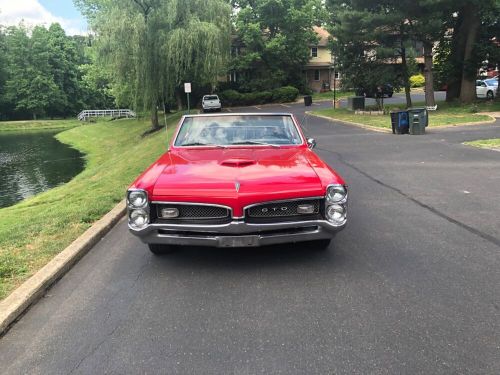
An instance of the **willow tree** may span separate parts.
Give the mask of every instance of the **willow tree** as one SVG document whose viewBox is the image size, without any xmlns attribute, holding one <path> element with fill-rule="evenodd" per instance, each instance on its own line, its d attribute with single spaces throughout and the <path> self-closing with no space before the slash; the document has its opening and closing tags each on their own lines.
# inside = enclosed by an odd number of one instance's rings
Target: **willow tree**
<svg viewBox="0 0 500 375">
<path fill-rule="evenodd" d="M 150 111 L 152 127 L 158 128 L 158 104 L 174 97 L 177 88 L 186 80 L 201 85 L 214 84 L 223 71 L 229 49 L 231 7 L 225 0 L 76 0 L 76 4 L 82 9 L 96 35 L 96 47 L 99 53 L 99 61 L 112 77 L 113 92 L 119 105 L 131 104 L 135 107 Z"/>
</svg>

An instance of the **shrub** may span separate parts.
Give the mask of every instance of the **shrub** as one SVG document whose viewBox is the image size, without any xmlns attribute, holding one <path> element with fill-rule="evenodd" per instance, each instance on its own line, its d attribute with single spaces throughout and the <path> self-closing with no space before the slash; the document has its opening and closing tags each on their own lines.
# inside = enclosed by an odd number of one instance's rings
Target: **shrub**
<svg viewBox="0 0 500 375">
<path fill-rule="evenodd" d="M 425 84 L 425 77 L 421 74 L 417 74 L 419 75 L 414 75 L 410 77 L 410 83 L 411 87 L 423 87 Z"/>
<path fill-rule="evenodd" d="M 219 96 L 222 102 L 223 106 L 232 106 L 255 105 L 276 102 L 285 102 L 294 101 L 297 97 L 299 93 L 299 90 L 290 86 L 289 86 L 276 89 L 272 91 L 267 91 L 244 93 L 239 92 L 231 89 L 220 92 Z"/>
<path fill-rule="evenodd" d="M 290 102 L 295 101 L 300 91 L 296 88 L 291 86 L 286 86 L 284 87 L 278 88 L 273 90 L 272 93 L 272 98 L 273 102 Z"/>
<path fill-rule="evenodd" d="M 234 106 L 241 105 L 244 96 L 235 90 L 229 89 L 230 90 L 225 90 L 220 93 L 220 98 L 223 103 L 224 106 Z"/>
</svg>

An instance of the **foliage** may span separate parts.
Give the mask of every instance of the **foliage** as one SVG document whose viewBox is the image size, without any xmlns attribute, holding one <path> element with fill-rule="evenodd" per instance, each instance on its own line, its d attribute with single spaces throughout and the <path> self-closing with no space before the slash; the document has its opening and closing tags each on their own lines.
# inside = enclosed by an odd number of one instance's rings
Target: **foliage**
<svg viewBox="0 0 500 375">
<path fill-rule="evenodd" d="M 295 101 L 299 93 L 298 88 L 287 86 L 268 91 L 246 93 L 241 93 L 235 90 L 230 89 L 222 91 L 219 96 L 224 106 L 236 106 L 253 105 L 277 102 L 281 103 L 284 102 L 290 102 Z"/>
<path fill-rule="evenodd" d="M 289 86 L 285 86 L 285 87 L 278 88 L 273 90 L 272 94 L 272 98 L 274 102 L 290 102 L 295 101 L 299 93 L 299 91 L 297 88 Z"/>
<path fill-rule="evenodd" d="M 111 79 L 111 89 L 118 103 L 133 104 L 136 109 L 150 110 L 153 128 L 158 126 L 157 107 L 173 100 L 176 93 L 179 101 L 183 82 L 190 82 L 195 86 L 214 85 L 218 77 L 224 73 L 227 54 L 229 50 L 230 22 L 231 9 L 228 3 L 223 0 L 80 0 L 76 3 L 88 18 L 98 37 L 95 44 L 98 54 L 97 62 Z"/>
<path fill-rule="evenodd" d="M 410 77 L 410 84 L 412 88 L 423 87 L 425 84 L 425 78 L 422 74 L 418 74 Z"/>
<path fill-rule="evenodd" d="M 322 0 L 242 0 L 233 2 L 235 13 L 234 21 L 236 28 L 236 39 L 232 42 L 235 46 L 229 70 L 237 73 L 239 90 L 248 92 L 255 91 L 271 90 L 286 85 L 292 85 L 298 87 L 301 91 L 304 87 L 303 66 L 310 60 L 310 46 L 316 44 L 318 40 L 313 30 L 313 25 L 319 25 L 324 17 Z"/>
<path fill-rule="evenodd" d="M 86 83 L 86 71 L 83 67 L 91 64 L 85 45 L 88 38 L 67 36 L 59 24 L 53 24 L 48 28 L 37 26 L 31 29 L 21 25 L 7 28 L 4 33 L 0 30 L 0 119 L 13 118 L 17 119 L 43 117 L 62 117 L 73 116 L 83 109 L 89 106 L 96 108 L 113 105 L 113 98 L 100 95 L 99 87 Z M 102 80 L 101 85 L 107 85 Z"/>
</svg>

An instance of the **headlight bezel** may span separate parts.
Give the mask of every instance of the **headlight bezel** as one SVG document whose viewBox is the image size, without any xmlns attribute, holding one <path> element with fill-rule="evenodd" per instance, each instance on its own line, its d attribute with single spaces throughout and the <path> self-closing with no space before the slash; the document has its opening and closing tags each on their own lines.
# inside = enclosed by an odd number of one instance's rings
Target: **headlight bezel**
<svg viewBox="0 0 500 375">
<path fill-rule="evenodd" d="M 341 227 L 345 225 L 347 221 L 348 194 L 348 190 L 346 185 L 338 184 L 331 184 L 327 186 L 325 194 L 325 208 L 324 214 L 325 218 L 331 226 L 337 227 Z M 335 190 L 341 194 L 334 199 L 335 194 L 331 194 L 331 190 Z M 337 218 L 334 217 L 335 212 L 341 215 Z M 333 209 L 333 213 L 329 211 Z"/>
<path fill-rule="evenodd" d="M 328 205 L 335 204 L 342 204 L 347 202 L 348 198 L 348 193 L 347 186 L 339 184 L 330 184 L 329 186 L 328 184 L 325 194 L 325 201 L 326 201 Z M 333 190 L 337 190 L 336 191 L 341 193 L 341 197 L 338 199 L 333 199 L 334 194 L 332 197 L 329 192 Z"/>
<path fill-rule="evenodd" d="M 149 212 L 144 209 L 133 209 L 131 210 L 130 210 L 128 215 L 129 221 L 129 225 L 134 228 L 137 229 L 142 229 L 146 227 L 149 223 L 150 221 Z M 143 223 L 141 224 L 136 224 L 134 221 L 133 216 L 134 214 L 138 214 L 143 215 L 145 219 Z"/>
<path fill-rule="evenodd" d="M 148 208 L 149 204 L 149 199 L 147 191 L 146 191 L 142 189 L 129 189 L 127 192 L 127 200 L 126 198 L 127 203 L 127 207 L 132 210 L 140 209 L 144 209 Z M 145 201 L 140 205 L 134 205 L 132 201 L 131 196 L 134 194 L 142 194 L 144 197 L 143 201 Z"/>
</svg>

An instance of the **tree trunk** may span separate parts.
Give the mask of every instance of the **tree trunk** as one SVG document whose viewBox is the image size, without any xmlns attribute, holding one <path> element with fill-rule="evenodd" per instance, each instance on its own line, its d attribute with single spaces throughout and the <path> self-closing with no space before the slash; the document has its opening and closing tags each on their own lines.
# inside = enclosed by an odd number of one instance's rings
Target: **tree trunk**
<svg viewBox="0 0 500 375">
<path fill-rule="evenodd" d="M 403 40 L 401 43 L 401 53 L 402 63 L 401 63 L 403 79 L 404 83 L 406 98 L 407 109 L 408 108 L 412 107 L 412 102 L 410 90 L 410 86 L 408 70 L 407 62 L 406 57 L 406 49 L 403 45 Z"/>
<path fill-rule="evenodd" d="M 177 105 L 178 110 L 181 111 L 183 108 L 182 102 L 182 98 L 181 93 L 179 89 L 176 89 L 175 92 L 175 94 Z"/>
<path fill-rule="evenodd" d="M 462 27 L 463 27 L 464 9 L 460 10 L 453 32 L 451 47 L 451 52 L 449 57 L 452 67 L 448 73 L 447 86 L 446 101 L 452 101 L 459 98 L 460 96 L 462 73 L 462 68 L 466 36 L 463 32 Z"/>
<path fill-rule="evenodd" d="M 151 123 L 152 129 L 158 129 L 159 127 L 159 123 L 157 106 L 155 105 L 153 105 L 151 109 Z"/>
<path fill-rule="evenodd" d="M 460 94 L 460 101 L 463 103 L 472 103 L 476 98 L 476 78 L 477 70 L 475 65 L 471 64 L 471 60 L 474 47 L 477 40 L 480 26 L 480 19 L 478 6 L 473 3 L 468 2 L 464 8 L 464 20 L 463 25 L 465 29 L 466 41 L 464 49 L 464 63 L 462 71 L 462 78 Z"/>
<path fill-rule="evenodd" d="M 433 65 L 433 52 L 432 50 L 433 46 L 431 41 L 425 41 L 423 45 L 424 49 L 424 65 L 425 87 L 425 100 L 426 106 L 435 106 L 434 90 L 433 73 L 432 69 Z"/>
</svg>

